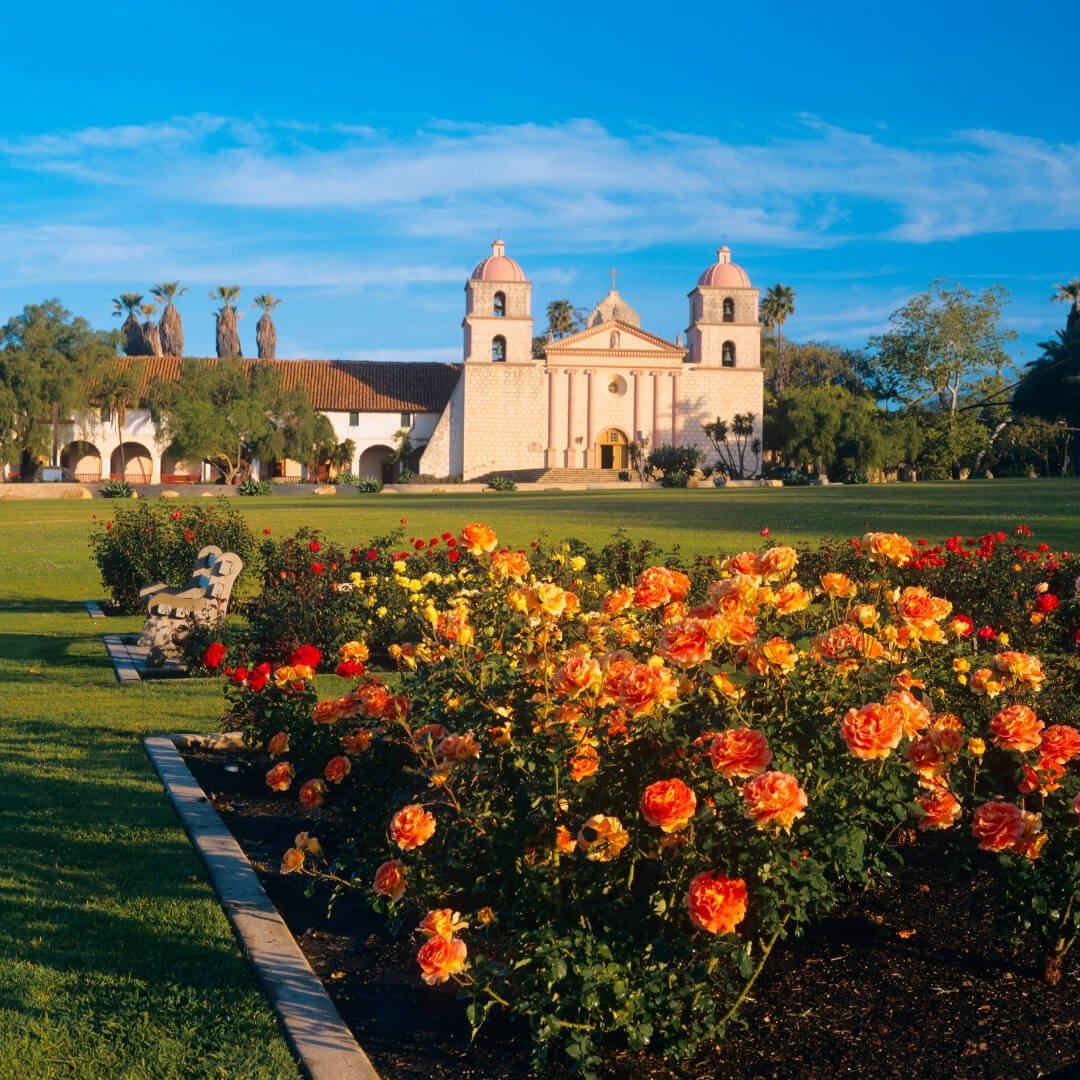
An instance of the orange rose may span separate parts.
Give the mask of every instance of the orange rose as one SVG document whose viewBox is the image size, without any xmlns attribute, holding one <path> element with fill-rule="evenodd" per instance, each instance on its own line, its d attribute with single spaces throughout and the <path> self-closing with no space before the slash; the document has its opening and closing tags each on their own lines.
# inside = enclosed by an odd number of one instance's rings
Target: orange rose
<svg viewBox="0 0 1080 1080">
<path fill-rule="evenodd" d="M 428 939 L 418 952 L 417 957 L 423 981 L 429 985 L 446 982 L 450 977 L 463 971 L 466 967 L 467 949 L 465 942 L 457 938 L 446 938 L 436 936 Z"/>
<path fill-rule="evenodd" d="M 974 811 L 971 829 L 980 849 L 988 851 L 1003 851 L 1014 847 L 1023 838 L 1025 830 L 1025 819 L 1023 811 L 1013 803 L 996 801 L 985 803 Z"/>
<path fill-rule="evenodd" d="M 562 854 L 569 854 L 575 850 L 577 843 L 576 839 L 565 826 L 561 825 L 557 827 L 555 841 L 557 850 Z"/>
<path fill-rule="evenodd" d="M 505 548 L 495 552 L 492 556 L 490 569 L 493 576 L 520 580 L 529 574 L 530 565 L 523 551 L 510 551 Z"/>
<path fill-rule="evenodd" d="M 772 600 L 773 606 L 778 613 L 784 615 L 793 614 L 806 609 L 810 604 L 813 598 L 810 592 L 796 582 L 790 582 L 780 587 L 776 592 Z"/>
<path fill-rule="evenodd" d="M 972 674 L 970 680 L 970 688 L 973 693 L 986 696 L 991 699 L 995 698 L 1001 694 L 1006 687 L 1006 682 L 1001 678 L 995 678 L 992 670 L 988 668 L 978 668 Z M 961 674 L 957 679 L 962 683 L 967 675 Z"/>
<path fill-rule="evenodd" d="M 319 701 L 314 707 L 312 713 L 312 721 L 316 724 L 332 724 L 340 718 L 342 710 L 339 698 L 332 698 Z"/>
<path fill-rule="evenodd" d="M 496 534 L 489 526 L 483 524 L 475 523 L 465 525 L 462 530 L 460 540 L 465 549 L 469 554 L 478 555 L 495 551 L 498 545 Z"/>
<path fill-rule="evenodd" d="M 1066 765 L 1074 758 L 1080 755 L 1080 732 L 1074 726 L 1058 724 L 1050 726 L 1043 731 L 1039 747 L 1041 768 L 1046 764 Z"/>
<path fill-rule="evenodd" d="M 390 837 L 403 850 L 414 849 L 424 845 L 434 834 L 436 827 L 436 818 L 418 804 L 411 804 L 399 810 L 392 818 L 390 824 Z"/>
<path fill-rule="evenodd" d="M 351 770 L 351 762 L 348 757 L 341 755 L 330 758 L 324 769 L 324 777 L 328 782 L 340 784 Z"/>
<path fill-rule="evenodd" d="M 672 700 L 677 696 L 678 689 L 673 674 L 669 669 L 653 664 L 635 664 L 626 674 L 622 682 L 621 691 L 621 704 L 629 710 L 632 716 L 638 716 L 652 712 L 656 707 Z"/>
<path fill-rule="evenodd" d="M 755 552 L 745 551 L 724 559 L 721 565 L 723 570 L 732 574 L 741 574 L 756 577 L 760 577 L 759 557 Z"/>
<path fill-rule="evenodd" d="M 435 752 L 438 758 L 445 761 L 461 761 L 479 758 L 480 754 L 480 747 L 471 733 L 463 734 L 449 734 L 436 745 Z"/>
<path fill-rule="evenodd" d="M 905 566 L 914 557 L 915 549 L 910 540 L 898 534 L 877 532 L 864 534 L 862 544 L 871 560 L 883 564 L 887 563 L 897 566 Z"/>
<path fill-rule="evenodd" d="M 703 624 L 700 620 L 688 618 L 665 627 L 657 652 L 680 667 L 685 668 L 698 665 L 709 659 L 711 652 L 707 635 Z"/>
<path fill-rule="evenodd" d="M 1022 652 L 1006 651 L 994 657 L 995 668 L 1005 676 L 1014 687 L 1038 692 L 1045 677 L 1040 661 L 1035 657 Z"/>
<path fill-rule="evenodd" d="M 674 779 L 658 781 L 648 786 L 642 795 L 641 810 L 644 818 L 651 825 L 659 827 L 665 833 L 677 832 L 686 826 L 695 814 L 697 805 L 696 795 L 681 779 Z"/>
<path fill-rule="evenodd" d="M 939 623 L 952 612 L 952 604 L 947 600 L 933 596 L 924 588 L 912 586 L 904 589 L 897 604 L 897 609 L 904 622 L 918 627 L 926 640 L 941 641 L 944 635 Z"/>
<path fill-rule="evenodd" d="M 750 648 L 747 654 L 747 667 L 753 673 L 760 676 L 774 675 L 779 676 L 789 674 L 797 666 L 798 654 L 792 643 L 781 637 L 774 637 L 759 646 Z"/>
<path fill-rule="evenodd" d="M 746 806 L 745 815 L 752 820 L 758 829 L 775 828 L 789 830 L 795 819 L 803 816 L 808 802 L 807 796 L 793 776 L 779 771 L 767 771 L 750 780 L 743 786 L 742 793 Z"/>
<path fill-rule="evenodd" d="M 989 730 L 997 745 L 1005 749 L 1023 753 L 1039 747 L 1044 724 L 1028 706 L 1020 704 L 1014 704 L 999 711 L 990 721 Z"/>
<path fill-rule="evenodd" d="M 634 603 L 640 608 L 653 609 L 684 600 L 690 588 L 690 580 L 685 574 L 666 567 L 654 566 L 648 568 L 640 574 L 635 587 Z"/>
<path fill-rule="evenodd" d="M 904 735 L 911 739 L 930 724 L 930 710 L 917 698 L 909 692 L 904 690 L 888 692 L 883 699 L 883 704 L 888 708 L 897 712 L 900 717 Z"/>
<path fill-rule="evenodd" d="M 302 805 L 307 809 L 315 809 L 322 805 L 327 791 L 326 783 L 321 779 L 316 778 L 306 781 L 301 787 L 298 793 L 298 797 Z"/>
<path fill-rule="evenodd" d="M 392 859 L 381 864 L 375 872 L 372 889 L 375 894 L 386 896 L 395 903 L 401 899 L 406 890 L 406 882 L 405 865 L 400 860 Z"/>
<path fill-rule="evenodd" d="M 945 786 L 937 786 L 928 793 L 918 796 L 915 801 L 924 811 L 918 822 L 918 829 L 946 829 L 952 827 L 961 816 L 962 808 L 955 796 Z"/>
<path fill-rule="evenodd" d="M 591 657 L 578 656 L 570 659 L 557 672 L 554 682 L 554 689 L 557 694 L 564 697 L 575 697 L 588 690 L 593 690 L 601 683 L 602 673 L 599 661 Z"/>
<path fill-rule="evenodd" d="M 304 865 L 305 859 L 305 851 L 294 847 L 287 850 L 284 854 L 280 869 L 281 874 L 286 874 L 301 871 Z"/>
<path fill-rule="evenodd" d="M 772 760 L 773 754 L 764 735 L 752 729 L 743 727 L 728 729 L 718 734 L 709 747 L 709 754 L 712 765 L 726 779 L 751 778 L 764 772 Z"/>
<path fill-rule="evenodd" d="M 963 735 L 957 730 L 936 727 L 930 732 L 915 740 L 909 745 L 907 753 L 908 759 L 917 775 L 924 779 L 930 779 L 943 773 L 956 761 L 964 744 Z"/>
<path fill-rule="evenodd" d="M 274 791 L 283 791 L 288 790 L 295 776 L 294 766 L 288 762 L 279 762 L 268 771 L 265 778 L 269 788 Z"/>
<path fill-rule="evenodd" d="M 761 557 L 759 563 L 759 573 L 766 581 L 774 581 L 789 576 L 793 571 L 796 565 L 798 557 L 795 550 L 786 546 L 777 546 L 767 550 Z"/>
<path fill-rule="evenodd" d="M 364 714 L 370 717 L 379 717 L 390 696 L 389 692 L 383 684 L 377 681 L 372 681 L 353 690 L 351 696 L 357 703 Z"/>
<path fill-rule="evenodd" d="M 578 748 L 570 759 L 570 773 L 571 779 L 577 782 L 596 773 L 599 766 L 599 753 L 594 747 L 585 745 Z"/>
<path fill-rule="evenodd" d="M 267 751 L 271 757 L 277 757 L 288 752 L 289 748 L 289 736 L 287 732 L 279 731 L 270 739 L 267 745 Z"/>
<path fill-rule="evenodd" d="M 368 646 L 364 643 L 359 641 L 350 641 L 341 646 L 338 651 L 340 656 L 343 660 L 364 663 L 369 659 L 370 654 Z"/>
<path fill-rule="evenodd" d="M 586 820 L 579 831 L 577 838 L 578 849 L 585 853 L 586 858 L 592 861 L 610 861 L 617 857 L 629 842 L 629 834 L 623 827 L 618 818 L 597 813 Z"/>
<path fill-rule="evenodd" d="M 460 913 L 448 908 L 430 910 L 421 922 L 417 929 L 427 937 L 442 937 L 449 940 L 454 937 L 457 931 L 468 928 L 469 923 L 461 917 Z"/>
<path fill-rule="evenodd" d="M 346 753 L 357 754 L 365 752 L 371 747 L 373 740 L 373 734 L 370 730 L 362 729 L 341 737 L 339 741 L 342 748 Z"/>
<path fill-rule="evenodd" d="M 847 575 L 837 572 L 823 573 L 820 578 L 821 585 L 826 594 L 834 598 L 851 598 L 855 596 L 857 591 L 856 586 Z"/>
<path fill-rule="evenodd" d="M 539 611 L 556 618 L 561 617 L 565 612 L 576 610 L 577 604 L 577 597 L 566 591 L 556 584 L 549 582 L 539 582 L 530 589 L 527 594 L 528 605 L 531 611 Z"/>
<path fill-rule="evenodd" d="M 862 760 L 885 759 L 899 743 L 903 735 L 902 717 L 899 711 L 875 702 L 864 705 L 858 709 L 850 708 L 841 723 L 840 733 L 852 755 Z"/>
<path fill-rule="evenodd" d="M 687 905 L 691 921 L 699 928 L 714 934 L 732 934 L 745 917 L 748 904 L 748 893 L 745 881 L 740 878 L 729 878 L 718 871 L 706 871 L 694 877 L 690 883 L 687 895 Z"/>
<path fill-rule="evenodd" d="M 612 591 L 604 596 L 601 606 L 603 611 L 607 614 L 618 614 L 627 609 L 633 601 L 635 593 L 634 589 L 628 586 Z"/>
</svg>

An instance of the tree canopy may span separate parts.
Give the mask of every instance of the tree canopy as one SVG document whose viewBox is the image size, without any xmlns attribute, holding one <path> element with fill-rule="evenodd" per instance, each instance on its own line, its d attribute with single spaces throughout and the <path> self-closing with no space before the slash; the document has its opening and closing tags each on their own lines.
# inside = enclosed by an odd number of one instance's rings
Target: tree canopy
<svg viewBox="0 0 1080 1080">
<path fill-rule="evenodd" d="M 32 476 L 38 458 L 46 455 L 52 439 L 51 416 L 54 402 L 61 417 L 86 406 L 86 390 L 115 356 L 116 335 L 93 330 L 85 320 L 74 316 L 54 298 L 35 305 L 29 305 L 0 328 L 0 458 L 9 463 L 20 461 L 24 477 Z"/>
</svg>

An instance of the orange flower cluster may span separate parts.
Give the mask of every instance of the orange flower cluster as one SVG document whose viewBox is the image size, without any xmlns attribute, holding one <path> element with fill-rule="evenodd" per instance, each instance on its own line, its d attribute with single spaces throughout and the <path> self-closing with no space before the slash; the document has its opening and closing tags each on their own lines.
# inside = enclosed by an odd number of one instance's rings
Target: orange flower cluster
<svg viewBox="0 0 1080 1080">
<path fill-rule="evenodd" d="M 694 925 L 712 934 L 732 934 L 745 917 L 748 906 L 748 891 L 745 881 L 740 878 L 731 878 L 717 871 L 706 871 L 695 876 L 691 881 L 688 889 L 686 901 L 690 918 Z"/>
<path fill-rule="evenodd" d="M 808 803 L 807 796 L 794 777 L 786 773 L 777 771 L 766 771 L 747 782 L 742 789 L 746 815 L 760 830 L 773 829 L 789 831 L 797 818 L 803 817 Z"/>
<path fill-rule="evenodd" d="M 649 824 L 658 827 L 664 832 L 669 834 L 685 828 L 693 817 L 697 808 L 697 797 L 691 788 L 684 782 L 677 778 L 655 782 L 647 787 L 642 795 L 641 804 L 642 815 Z"/>
<path fill-rule="evenodd" d="M 436 818 L 419 804 L 413 804 L 405 807 L 395 813 L 391 820 L 389 831 L 392 840 L 403 850 L 411 850 L 422 846 L 428 842 L 436 831 Z"/>
</svg>

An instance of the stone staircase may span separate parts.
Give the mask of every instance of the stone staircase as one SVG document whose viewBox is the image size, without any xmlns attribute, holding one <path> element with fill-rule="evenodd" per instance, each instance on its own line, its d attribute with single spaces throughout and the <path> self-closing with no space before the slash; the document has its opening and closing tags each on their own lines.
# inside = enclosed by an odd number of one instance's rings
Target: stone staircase
<svg viewBox="0 0 1080 1080">
<path fill-rule="evenodd" d="M 556 486 L 562 484 L 594 484 L 619 485 L 618 470 L 553 468 L 549 469 L 519 470 L 504 470 L 476 478 L 476 482 L 488 482 L 496 476 L 505 476 L 519 483 L 532 483 Z"/>
</svg>

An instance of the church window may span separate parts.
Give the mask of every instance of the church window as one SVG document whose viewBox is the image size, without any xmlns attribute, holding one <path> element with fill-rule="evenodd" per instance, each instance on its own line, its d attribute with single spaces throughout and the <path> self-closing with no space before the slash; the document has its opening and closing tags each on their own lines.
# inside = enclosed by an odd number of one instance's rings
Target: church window
<svg viewBox="0 0 1080 1080">
<path fill-rule="evenodd" d="M 499 362 L 506 360 L 506 339 L 502 335 L 498 335 L 493 338 L 492 345 L 492 361 Z"/>
<path fill-rule="evenodd" d="M 493 316 L 500 318 L 505 317 L 506 313 L 506 297 L 504 293 L 500 291 L 494 294 L 493 303 Z"/>
<path fill-rule="evenodd" d="M 730 341 L 725 341 L 722 346 L 722 353 L 721 358 L 722 366 L 727 367 L 734 367 L 735 363 L 736 351 L 734 342 Z"/>
<path fill-rule="evenodd" d="M 359 427 L 359 411 L 349 411 L 349 420 L 348 422 L 350 427 Z"/>
<path fill-rule="evenodd" d="M 734 322 L 735 316 L 735 309 L 734 300 L 729 297 L 725 297 L 722 303 L 722 322 Z"/>
</svg>

